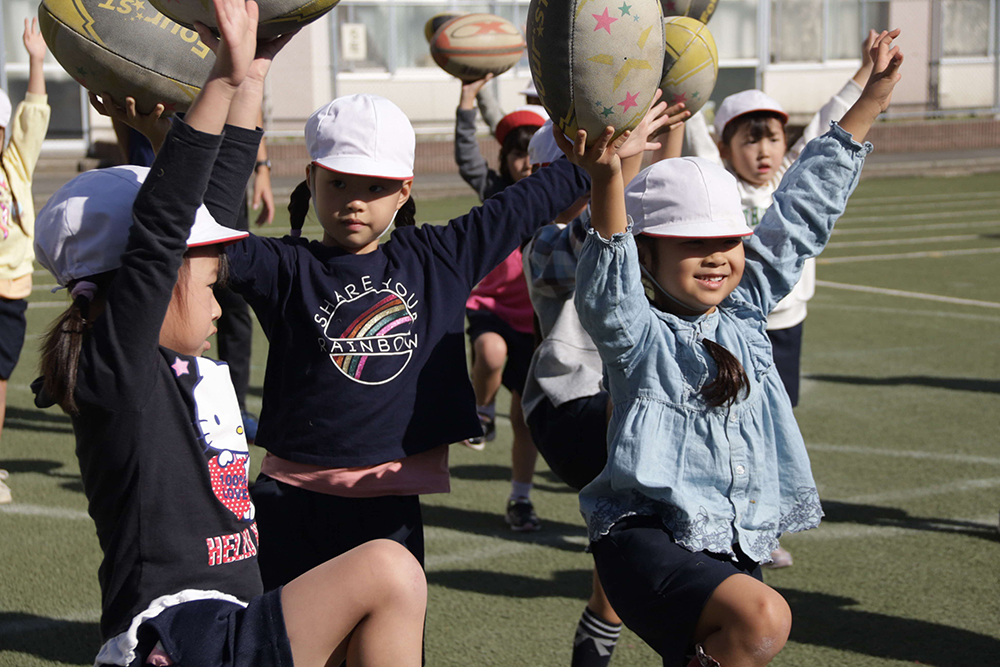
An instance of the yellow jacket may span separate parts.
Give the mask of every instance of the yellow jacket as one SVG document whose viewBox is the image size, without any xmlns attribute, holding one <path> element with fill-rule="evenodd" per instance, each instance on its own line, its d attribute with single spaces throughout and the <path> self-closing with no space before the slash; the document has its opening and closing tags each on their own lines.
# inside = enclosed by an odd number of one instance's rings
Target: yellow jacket
<svg viewBox="0 0 1000 667">
<path fill-rule="evenodd" d="M 0 192 L 0 206 L 8 206 L 5 218 L 6 239 L 0 233 L 0 296 L 9 299 L 20 299 L 30 296 L 34 254 L 33 246 L 35 213 L 31 188 L 32 176 L 40 154 L 42 143 L 47 131 L 51 111 L 45 95 L 28 93 L 23 102 L 19 104 L 6 131 L 11 139 L 0 160 L 0 190 L 9 188 L 8 192 Z"/>
</svg>

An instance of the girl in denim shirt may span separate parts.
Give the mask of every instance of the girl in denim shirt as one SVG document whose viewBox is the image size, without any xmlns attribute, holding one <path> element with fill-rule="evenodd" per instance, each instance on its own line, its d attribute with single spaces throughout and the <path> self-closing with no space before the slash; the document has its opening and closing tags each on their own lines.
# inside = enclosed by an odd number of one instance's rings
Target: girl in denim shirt
<svg viewBox="0 0 1000 667">
<path fill-rule="evenodd" d="M 605 367 L 614 408 L 609 427 L 608 463 L 600 475 L 581 492 L 581 509 L 586 518 L 598 573 L 611 603 L 624 622 L 664 658 L 664 664 L 697 666 L 754 667 L 768 664 L 785 644 L 792 617 L 785 599 L 761 582 L 760 563 L 767 562 L 781 534 L 815 527 L 823 516 L 804 444 L 773 360 L 765 330 L 767 313 L 795 286 L 805 260 L 820 253 L 857 182 L 869 144 L 860 145 L 874 120 L 888 106 L 903 56 L 884 31 L 873 45 L 874 70 L 860 99 L 826 135 L 811 142 L 785 177 L 759 227 L 747 228 L 734 178 L 727 171 L 698 158 L 664 160 L 644 171 L 625 189 L 610 127 L 589 150 L 582 130 L 573 145 L 557 133 L 560 146 L 592 176 L 592 227 L 579 259 L 575 302 L 582 324 L 597 345 Z"/>
</svg>

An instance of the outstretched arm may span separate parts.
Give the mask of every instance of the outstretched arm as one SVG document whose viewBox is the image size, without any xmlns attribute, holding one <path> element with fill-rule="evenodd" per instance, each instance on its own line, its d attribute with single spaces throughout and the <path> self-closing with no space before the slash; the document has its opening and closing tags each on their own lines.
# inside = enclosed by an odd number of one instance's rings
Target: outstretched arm
<svg viewBox="0 0 1000 667">
<path fill-rule="evenodd" d="M 873 63 L 873 68 L 860 99 L 851 107 L 840 122 L 841 127 L 852 135 L 855 141 L 862 142 L 879 114 L 887 109 L 891 101 L 892 93 L 901 76 L 899 70 L 904 57 L 898 46 L 893 44 L 894 39 L 901 32 L 897 29 L 891 32 L 884 31 L 874 40 L 870 51 Z"/>
<path fill-rule="evenodd" d="M 24 32 L 22 37 L 24 46 L 29 56 L 29 76 L 27 92 L 39 95 L 46 95 L 46 89 L 43 68 L 46 51 L 46 46 L 38 28 L 38 18 L 32 18 L 29 25 L 29 19 L 24 19 Z"/>
<path fill-rule="evenodd" d="M 587 134 L 585 130 L 578 130 L 575 142 L 571 144 L 555 124 L 552 131 L 558 144 L 570 161 L 584 169 L 591 177 L 591 227 L 606 239 L 610 239 L 614 234 L 626 232 L 627 220 L 624 199 L 624 184 L 622 174 L 622 166 L 618 151 L 630 136 L 629 132 L 624 133 L 613 142 L 614 128 L 607 126 L 592 147 L 587 148 Z"/>
</svg>

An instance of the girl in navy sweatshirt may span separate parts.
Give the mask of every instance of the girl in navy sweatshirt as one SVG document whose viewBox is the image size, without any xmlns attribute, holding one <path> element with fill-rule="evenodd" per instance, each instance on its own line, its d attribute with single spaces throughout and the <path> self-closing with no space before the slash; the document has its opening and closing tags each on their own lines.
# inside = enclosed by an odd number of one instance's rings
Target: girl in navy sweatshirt
<svg viewBox="0 0 1000 667">
<path fill-rule="evenodd" d="M 419 665 L 426 591 L 420 566 L 406 550 L 389 541 L 374 542 L 317 567 L 281 589 L 264 594 L 257 565 L 258 532 L 247 487 L 248 450 L 235 393 L 226 365 L 202 358 L 220 311 L 211 289 L 226 269 L 222 246 L 247 235 L 218 223 L 233 223 L 239 208 L 218 196 L 219 157 L 234 149 L 255 151 L 261 132 L 254 130 L 269 62 L 286 39 L 261 44 L 255 58 L 257 5 L 243 0 L 215 0 L 222 45 L 203 30 L 201 38 L 219 53 L 211 75 L 183 121 L 177 119 L 152 168 L 122 167 L 84 173 L 59 190 L 41 211 L 36 224 L 37 258 L 71 294 L 73 303 L 51 328 L 43 347 L 43 376 L 36 384 L 38 405 L 59 404 L 72 418 L 84 488 L 104 557 L 99 573 L 102 597 L 101 646 L 95 665 L 271 666 L 340 664 L 345 657 L 368 665 Z"/>
<path fill-rule="evenodd" d="M 446 225 L 414 226 L 415 207 L 411 198 L 415 136 L 406 115 L 390 101 L 373 95 L 355 95 L 334 100 L 313 114 L 305 127 L 310 159 L 306 181 L 294 197 L 292 227 L 299 226 L 310 199 L 323 231 L 322 239 L 250 237 L 227 248 L 231 285 L 253 308 L 270 342 L 257 443 L 269 451 L 252 491 L 265 546 L 259 557 L 265 589 L 283 584 L 322 561 L 372 539 L 386 536 L 405 544 L 422 561 L 424 549 L 419 494 L 448 492 L 448 445 L 482 433 L 466 368 L 463 328 L 466 301 L 472 288 L 541 224 L 547 223 L 589 189 L 587 175 L 564 159 L 511 187 Z M 239 170 L 251 169 L 255 157 L 247 152 L 230 162 L 244 161 Z M 395 230 L 390 241 L 379 243 L 394 221 Z"/>
</svg>

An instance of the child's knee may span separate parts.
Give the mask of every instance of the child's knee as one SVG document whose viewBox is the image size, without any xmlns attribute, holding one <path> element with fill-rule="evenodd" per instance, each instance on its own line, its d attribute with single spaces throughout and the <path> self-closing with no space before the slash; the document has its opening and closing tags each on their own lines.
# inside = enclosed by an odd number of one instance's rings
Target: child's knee
<svg viewBox="0 0 1000 667">
<path fill-rule="evenodd" d="M 476 359 L 481 359 L 484 364 L 493 369 L 502 369 L 506 360 L 507 352 L 507 346 L 505 341 L 500 335 L 493 332 L 486 332 L 476 338 L 474 344 Z"/>
<path fill-rule="evenodd" d="M 397 542 L 386 539 L 378 539 L 364 545 L 366 551 L 364 557 L 387 597 L 400 601 L 404 600 L 413 605 L 425 606 L 427 593 L 425 574 L 419 562 L 407 548 Z"/>
<path fill-rule="evenodd" d="M 748 603 L 747 609 L 741 620 L 747 628 L 746 639 L 748 651 L 758 658 L 766 662 L 773 658 L 784 646 L 791 630 L 791 611 L 787 603 L 781 595 L 772 589 L 766 588 L 758 593 L 753 600 Z"/>
</svg>

